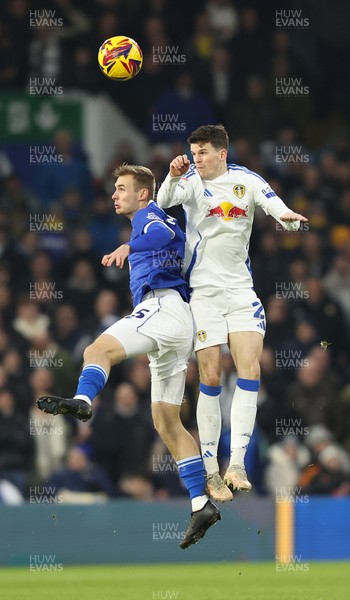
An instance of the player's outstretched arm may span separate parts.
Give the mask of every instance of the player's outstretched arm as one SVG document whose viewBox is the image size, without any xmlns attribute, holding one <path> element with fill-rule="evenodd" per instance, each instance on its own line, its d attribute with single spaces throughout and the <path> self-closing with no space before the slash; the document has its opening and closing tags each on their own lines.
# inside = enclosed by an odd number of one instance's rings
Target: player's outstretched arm
<svg viewBox="0 0 350 600">
<path fill-rule="evenodd" d="M 127 243 L 122 245 L 108 255 L 104 255 L 101 261 L 102 265 L 107 267 L 111 266 L 115 263 L 117 267 L 122 268 L 126 259 L 131 253 L 155 250 L 165 247 L 174 236 L 173 232 L 171 230 L 165 223 L 154 221 L 155 222 L 149 223 L 147 231 L 139 237 Z"/>
<path fill-rule="evenodd" d="M 284 228 L 289 231 L 297 231 L 300 227 L 300 223 L 304 222 L 308 222 L 308 219 L 304 216 L 300 214 L 289 210 L 279 217 L 279 222 L 281 222 Z"/>
<path fill-rule="evenodd" d="M 276 194 L 271 188 L 268 183 L 259 176 L 252 174 L 251 181 L 254 191 L 254 197 L 255 203 L 261 207 L 267 215 L 271 215 L 278 222 L 287 230 L 292 231 L 297 231 L 300 227 L 300 223 L 309 221 L 306 217 L 298 213 L 291 211 L 282 200 Z"/>
<path fill-rule="evenodd" d="M 298 213 L 292 212 L 294 211 L 288 211 L 279 217 L 281 221 L 285 221 L 285 222 L 297 220 L 301 222 L 308 222 L 308 219 L 304 216 Z"/>
<path fill-rule="evenodd" d="M 111 253 L 103 256 L 101 263 L 104 266 L 110 267 L 115 263 L 118 268 L 123 268 L 125 260 L 130 255 L 131 249 L 128 244 L 123 244 Z"/>
<path fill-rule="evenodd" d="M 182 185 L 181 178 L 188 170 L 190 166 L 190 162 L 186 154 L 182 155 L 179 155 L 171 161 L 169 173 L 159 189 L 157 196 L 157 204 L 162 208 L 166 208 L 184 203 L 186 203 L 192 196 L 192 187 L 189 185 Z"/>
</svg>

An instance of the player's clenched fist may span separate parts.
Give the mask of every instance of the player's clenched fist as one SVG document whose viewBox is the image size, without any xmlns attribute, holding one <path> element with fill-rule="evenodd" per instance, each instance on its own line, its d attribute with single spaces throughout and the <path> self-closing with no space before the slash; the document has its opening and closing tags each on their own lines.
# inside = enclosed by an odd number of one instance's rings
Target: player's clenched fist
<svg viewBox="0 0 350 600">
<path fill-rule="evenodd" d="M 117 267 L 122 268 L 124 265 L 125 259 L 129 256 L 130 252 L 130 245 L 124 244 L 118 248 L 110 254 L 104 255 L 101 261 L 102 265 L 109 267 L 115 263 Z"/>
<path fill-rule="evenodd" d="M 186 154 L 183 155 L 180 155 L 175 158 L 170 164 L 170 174 L 172 177 L 176 177 L 184 175 L 188 170 L 190 166 L 190 162 Z"/>
</svg>

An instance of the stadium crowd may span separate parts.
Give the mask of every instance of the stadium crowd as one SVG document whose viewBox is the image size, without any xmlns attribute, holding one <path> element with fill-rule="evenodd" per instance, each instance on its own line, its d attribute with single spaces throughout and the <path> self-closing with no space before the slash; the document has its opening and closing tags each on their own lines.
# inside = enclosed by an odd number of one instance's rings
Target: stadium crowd
<svg viewBox="0 0 350 600">
<path fill-rule="evenodd" d="M 151 151 L 144 161 L 160 183 L 167 174 L 169 158 L 187 150 L 186 139 L 193 129 L 208 122 L 224 122 L 231 139 L 229 159 L 263 175 L 291 209 L 306 215 L 310 222 L 297 233 L 285 232 L 274 220 L 257 211 L 250 250 L 256 292 L 265 305 L 267 324 L 256 428 L 247 457 L 247 469 L 256 493 L 279 495 L 323 493 L 339 495 L 350 494 L 350 129 L 346 109 L 350 101 L 347 53 L 350 43 L 345 29 L 350 8 L 344 2 L 335 40 L 325 21 L 326 11 L 315 11 L 313 1 L 300 3 L 311 24 L 307 35 L 299 28 L 281 29 L 276 26 L 275 7 L 230 0 L 180 2 L 125 0 L 53 0 L 50 4 L 66 24 L 61 30 L 28 27 L 28 12 L 37 4 L 26 0 L 10 0 L 0 8 L 0 90 L 26 90 L 30 77 L 55 77 L 65 90 L 77 88 L 93 93 L 107 92 L 151 142 Z M 0 502 L 31 500 L 34 489 L 65 500 L 100 501 L 108 497 L 159 498 L 185 494 L 177 478 L 175 465 L 153 430 L 150 413 L 150 378 L 147 357 L 135 358 L 113 369 L 106 389 L 94 402 L 94 417 L 88 424 L 42 414 L 36 407 L 35 399 L 50 392 L 69 397 L 75 389 L 85 346 L 131 308 L 127 269 L 102 268 L 100 258 L 129 237 L 129 222 L 115 216 L 110 196 L 113 168 L 124 161 L 137 163 L 128 140 L 120 144 L 101 181 L 93 177 L 84 150 L 68 131 L 61 129 L 55 134 L 55 145 L 64 162 L 55 166 L 41 165 L 36 189 L 27 189 L 3 151 L 0 163 Z M 95 53 L 103 40 L 121 31 L 137 39 L 145 53 L 142 73 L 122 88 L 100 76 Z M 221 457 L 224 463 L 229 447 L 229 405 L 237 376 L 229 353 L 224 350 Z M 182 416 L 186 427 L 196 430 L 195 414 L 199 383 L 195 356 L 189 364 Z M 276 93 L 276 78 L 300 77 L 311 92 L 300 98 Z M 177 115 L 184 128 L 159 131 L 154 125 L 155 115 Z M 170 211 L 183 223 L 181 209 Z M 38 10 L 48 4 L 37 3 Z"/>
</svg>

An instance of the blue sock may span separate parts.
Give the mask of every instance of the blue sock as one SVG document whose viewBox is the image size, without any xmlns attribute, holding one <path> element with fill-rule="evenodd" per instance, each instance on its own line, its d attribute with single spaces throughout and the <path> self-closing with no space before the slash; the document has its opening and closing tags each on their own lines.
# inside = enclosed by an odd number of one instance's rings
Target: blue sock
<svg viewBox="0 0 350 600">
<path fill-rule="evenodd" d="M 200 455 L 197 455 L 183 459 L 177 462 L 180 477 L 182 478 L 192 500 L 197 497 L 202 496 L 206 494 L 205 487 L 206 489 L 205 472 L 204 464 Z"/>
<path fill-rule="evenodd" d="M 106 372 L 101 366 L 93 364 L 89 364 L 84 367 L 80 376 L 76 392 L 74 398 L 79 397 L 86 400 L 91 402 L 96 396 L 104 387 L 108 379 L 108 376 Z"/>
</svg>

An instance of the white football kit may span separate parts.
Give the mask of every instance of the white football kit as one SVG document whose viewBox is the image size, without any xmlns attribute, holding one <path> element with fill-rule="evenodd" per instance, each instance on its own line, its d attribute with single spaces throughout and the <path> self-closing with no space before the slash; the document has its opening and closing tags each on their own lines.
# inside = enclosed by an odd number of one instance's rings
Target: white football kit
<svg viewBox="0 0 350 600">
<path fill-rule="evenodd" d="M 241 331 L 257 331 L 264 336 L 266 327 L 264 309 L 253 288 L 253 283 L 248 252 L 255 207 L 260 206 L 266 214 L 273 216 L 286 229 L 296 231 L 300 225 L 300 221 L 284 222 L 280 221 L 279 217 L 290 210 L 261 176 L 239 165 L 229 164 L 226 173 L 212 180 L 205 180 L 201 177 L 193 163 L 183 177 L 172 177 L 168 175 L 158 191 L 157 204 L 164 209 L 182 203 L 185 212 L 187 237 L 184 275 L 193 291 L 190 304 L 194 318 L 196 335 L 195 350 L 220 344 L 227 343 L 229 333 Z"/>
<path fill-rule="evenodd" d="M 147 352 L 150 363 L 149 365 L 151 372 L 151 394 L 152 402 L 163 402 L 180 405 L 183 401 L 187 367 L 188 362 L 192 352 L 192 336 L 188 333 L 193 331 L 193 319 L 189 306 L 175 289 L 165 289 L 152 290 L 146 294 L 130 315 L 124 317 L 102 332 L 112 336 L 124 347 L 126 358 L 131 358 Z"/>
</svg>

